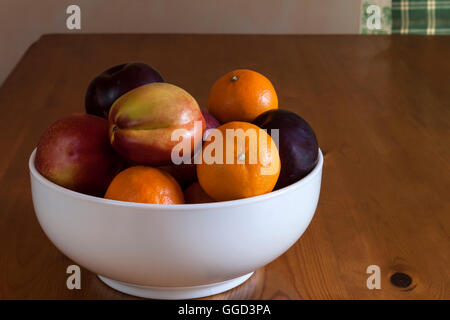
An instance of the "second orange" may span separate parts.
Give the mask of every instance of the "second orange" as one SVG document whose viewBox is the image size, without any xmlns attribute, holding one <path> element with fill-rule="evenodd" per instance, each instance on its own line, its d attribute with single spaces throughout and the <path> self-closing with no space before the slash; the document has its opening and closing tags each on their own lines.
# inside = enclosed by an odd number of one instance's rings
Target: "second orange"
<svg viewBox="0 0 450 320">
<path fill-rule="evenodd" d="M 263 75 L 257 72 L 246 69 L 240 69 L 227 73 L 215 82 L 210 91 L 208 102 L 208 111 L 222 123 L 233 121 L 245 121 L 250 122 L 265 111 L 278 108 L 278 100 L 276 92 L 271 82 Z"/>
</svg>

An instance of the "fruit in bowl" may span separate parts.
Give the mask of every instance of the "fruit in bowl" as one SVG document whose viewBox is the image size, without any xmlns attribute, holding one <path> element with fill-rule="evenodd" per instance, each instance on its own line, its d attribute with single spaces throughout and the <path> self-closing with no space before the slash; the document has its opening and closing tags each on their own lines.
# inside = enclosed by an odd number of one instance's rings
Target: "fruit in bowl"
<svg viewBox="0 0 450 320">
<path fill-rule="evenodd" d="M 122 96 L 114 102 L 109 114 L 110 128 L 110 141 L 115 150 L 125 157 L 139 164 L 156 165 L 171 164 L 172 149 L 180 142 L 173 138 L 174 131 L 178 129 L 180 133 L 179 139 L 189 142 L 191 151 L 189 155 L 182 156 L 192 157 L 195 149 L 201 144 L 203 132 L 205 128 L 205 122 L 200 109 L 195 99 L 183 89 L 174 85 L 166 83 L 151 83 L 132 90 Z"/>
<path fill-rule="evenodd" d="M 144 63 L 135 62 L 117 65 L 108 69 L 97 76 L 91 81 L 88 87 L 85 98 L 85 107 L 87 113 L 103 117 L 107 119 L 111 107 L 115 100 L 127 92 L 142 85 L 155 82 L 163 82 L 164 80 L 156 70 Z"/>
<path fill-rule="evenodd" d="M 306 177 L 290 186 L 277 191 L 250 198 L 232 201 L 179 205 L 165 205 L 116 201 L 80 194 L 54 184 L 36 171 L 33 151 L 29 163 L 34 208 L 40 225 L 50 240 L 67 256 L 77 264 L 98 275 L 103 282 L 119 291 L 141 297 L 161 299 L 183 299 L 203 297 L 223 292 L 239 285 L 248 279 L 254 271 L 276 259 L 293 245 L 306 230 L 314 214 L 319 197 L 323 159 L 320 153 L 318 165 Z"/>
<path fill-rule="evenodd" d="M 47 236 L 61 251 L 78 264 L 95 273 L 108 285 L 122 292 L 142 297 L 166 299 L 197 298 L 226 291 L 246 281 L 256 270 L 280 256 L 302 235 L 314 215 L 320 191 L 323 158 L 311 129 L 296 117 L 278 108 L 278 101 L 270 81 L 258 73 L 247 70 L 237 70 L 218 82 L 212 89 L 208 106 L 212 114 L 200 110 L 194 98 L 181 88 L 164 82 L 141 83 L 116 96 L 121 89 L 108 86 L 121 86 L 121 76 L 113 83 L 99 81 L 96 94 L 110 98 L 112 105 L 96 106 L 92 112 L 108 116 L 108 120 L 92 115 L 77 115 L 59 120 L 45 132 L 29 161 L 33 202 L 38 220 Z M 180 141 L 187 141 L 188 149 L 182 148 L 184 159 L 195 159 L 195 164 L 174 164 L 171 157 Z M 280 128 L 280 151 L 270 135 L 260 128 Z M 129 67 L 117 66 L 108 71 L 106 77 L 112 77 Z M 295 181 L 287 179 L 292 172 L 302 171 L 302 179 Z M 302 167 L 283 168 L 291 163 L 285 157 L 291 157 Z M 317 158 L 305 154 L 316 147 Z M 282 182 L 287 187 L 272 191 Z M 139 80 L 125 77 L 128 83 Z M 257 115 L 254 124 L 237 120 L 252 121 Z"/>
<path fill-rule="evenodd" d="M 49 180 L 68 189 L 95 196 L 103 196 L 106 189 L 113 178 L 119 171 L 122 165 L 122 160 L 114 151 L 109 142 L 108 135 L 108 120 L 96 116 L 84 114 L 74 114 L 56 121 L 44 132 L 39 141 L 36 153 L 36 169 Z"/>
<path fill-rule="evenodd" d="M 201 203 L 207 203 L 214 202 L 214 201 L 211 197 L 207 195 L 205 191 L 203 190 L 198 182 L 194 182 L 194 183 L 184 190 L 184 195 L 186 203 L 190 204 Z"/>
<path fill-rule="evenodd" d="M 268 110 L 274 109 L 278 109 L 278 98 L 275 90 L 271 82 L 263 75 L 252 70 L 243 69 L 239 69 L 228 73 L 217 80 L 213 85 L 209 93 L 207 110 L 222 123 L 233 121 L 251 121 L 260 114 Z"/>
<path fill-rule="evenodd" d="M 106 191 L 105 198 L 115 200 L 142 203 L 165 204 L 180 204 L 184 203 L 184 198 L 182 190 L 176 180 L 168 173 L 162 170 L 156 168 L 141 166 L 135 166 L 126 169 L 118 174 L 113 180 Z"/>
<path fill-rule="evenodd" d="M 201 111 L 206 123 L 206 127 L 205 130 L 206 130 L 219 127 L 220 125 L 219 121 L 207 111 L 205 110 L 201 110 Z"/>
<path fill-rule="evenodd" d="M 197 180 L 196 166 L 194 162 L 195 155 L 191 160 L 191 163 L 172 164 L 161 166 L 159 168 L 166 171 L 172 175 L 179 183 L 183 189 L 189 186 Z M 213 129 L 219 127 L 220 123 L 208 112 L 204 110 L 201 110 L 203 116 L 205 120 L 206 125 L 205 129 L 204 136 L 207 134 L 209 129 Z M 201 149 L 202 145 L 199 145 L 195 151 L 198 154 L 199 149 Z"/>
<path fill-rule="evenodd" d="M 212 198 L 217 201 L 223 201 L 232 200 L 256 196 L 272 191 L 277 181 L 280 171 L 280 158 L 275 144 L 268 134 L 256 126 L 246 122 L 240 122 L 236 121 L 227 123 L 221 126 L 216 129 L 218 134 L 214 140 L 208 141 L 203 145 L 203 162 L 197 165 L 197 175 L 201 186 L 206 193 Z M 208 159 L 210 148 L 219 136 L 223 137 L 222 143 L 215 152 L 216 159 Z M 236 136 L 231 139 L 228 138 L 228 132 L 235 132 Z M 239 132 L 243 133 L 239 140 Z M 254 134 L 254 139 L 250 139 L 252 134 Z"/>
<path fill-rule="evenodd" d="M 196 166 L 192 161 L 191 163 L 187 163 L 173 164 L 161 166 L 157 167 L 157 168 L 165 171 L 172 175 L 177 181 L 183 189 L 187 187 L 197 180 Z"/>
<path fill-rule="evenodd" d="M 258 116 L 252 123 L 264 129 L 279 129 L 279 150 L 281 162 L 281 172 L 275 189 L 280 189 L 296 182 L 305 176 L 317 165 L 318 157 L 318 143 L 314 132 L 310 125 L 305 120 L 295 113 L 287 110 L 278 109 L 268 111 Z"/>
</svg>

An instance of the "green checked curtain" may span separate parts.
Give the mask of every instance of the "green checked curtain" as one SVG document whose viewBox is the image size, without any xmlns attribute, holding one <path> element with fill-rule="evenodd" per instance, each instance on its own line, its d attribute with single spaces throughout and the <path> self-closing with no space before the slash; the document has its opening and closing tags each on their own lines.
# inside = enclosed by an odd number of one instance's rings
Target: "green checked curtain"
<svg viewBox="0 0 450 320">
<path fill-rule="evenodd" d="M 430 35 L 439 34 L 450 34 L 450 1 L 444 0 L 392 0 L 392 33 L 409 34 L 426 34 Z"/>
<path fill-rule="evenodd" d="M 361 0 L 361 16 L 360 33 L 365 34 L 425 34 L 429 35 L 440 34 L 450 34 L 450 0 Z M 368 22 L 373 12 L 369 9 L 374 6 L 378 6 L 381 19 L 381 24 L 378 29 L 368 28 Z"/>
</svg>

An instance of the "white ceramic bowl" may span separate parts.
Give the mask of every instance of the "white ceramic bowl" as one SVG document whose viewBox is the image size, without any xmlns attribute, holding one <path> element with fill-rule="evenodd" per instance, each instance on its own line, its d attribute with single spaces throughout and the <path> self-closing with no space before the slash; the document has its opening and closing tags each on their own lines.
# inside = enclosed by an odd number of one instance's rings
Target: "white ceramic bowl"
<svg viewBox="0 0 450 320">
<path fill-rule="evenodd" d="M 267 264 L 282 254 L 298 240 L 309 224 L 315 212 L 320 192 L 323 158 L 319 149 L 319 161 L 315 169 L 301 180 L 285 188 L 263 195 L 239 200 L 202 204 L 170 205 L 143 204 L 117 201 L 89 196 L 66 189 L 51 182 L 38 173 L 34 166 L 35 150 L 31 156 L 29 162 L 33 203 L 38 220 L 45 233 L 58 249 L 78 264 L 99 275 L 100 279 L 110 286 L 120 291 L 137 296 L 164 299 L 178 299 L 202 297 L 222 292 L 237 286 L 249 278 L 255 270 Z"/>
</svg>

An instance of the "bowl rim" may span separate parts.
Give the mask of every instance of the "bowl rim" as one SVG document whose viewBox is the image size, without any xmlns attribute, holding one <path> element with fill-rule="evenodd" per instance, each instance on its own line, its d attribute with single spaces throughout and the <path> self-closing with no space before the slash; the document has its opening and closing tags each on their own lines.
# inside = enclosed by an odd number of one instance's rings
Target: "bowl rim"
<svg viewBox="0 0 450 320">
<path fill-rule="evenodd" d="M 114 200 L 88 195 L 62 187 L 52 182 L 40 174 L 37 170 L 34 163 L 37 148 L 35 148 L 31 154 L 29 160 L 29 169 L 32 176 L 40 183 L 57 192 L 73 198 L 77 198 L 84 201 L 113 206 L 168 210 L 169 211 L 189 211 L 195 209 L 210 209 L 234 206 L 238 206 L 273 198 L 302 187 L 311 181 L 314 177 L 320 173 L 323 166 L 323 155 L 320 148 L 318 150 L 318 162 L 312 171 L 304 177 L 298 181 L 281 189 L 264 194 L 247 198 L 241 199 L 208 203 L 190 204 L 156 204 L 129 202 Z"/>
</svg>

